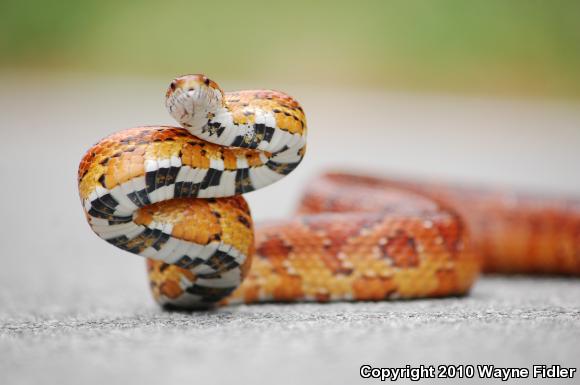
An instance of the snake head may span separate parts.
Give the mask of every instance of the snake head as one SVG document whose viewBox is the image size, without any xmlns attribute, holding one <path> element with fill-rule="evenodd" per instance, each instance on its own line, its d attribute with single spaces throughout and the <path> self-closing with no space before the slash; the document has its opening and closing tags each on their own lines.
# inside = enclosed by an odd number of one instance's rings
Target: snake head
<svg viewBox="0 0 580 385">
<path fill-rule="evenodd" d="M 222 91 L 218 84 L 201 74 L 179 76 L 172 81 L 166 93 L 166 106 L 169 112 L 183 127 L 190 128 L 201 128 L 207 123 L 211 116 L 214 116 L 220 108 L 224 106 L 224 96 Z"/>
</svg>

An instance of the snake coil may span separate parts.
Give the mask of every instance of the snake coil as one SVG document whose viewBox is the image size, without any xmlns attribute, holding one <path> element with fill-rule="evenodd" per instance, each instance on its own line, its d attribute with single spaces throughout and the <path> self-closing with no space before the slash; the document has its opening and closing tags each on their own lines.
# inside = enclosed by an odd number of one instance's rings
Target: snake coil
<svg viewBox="0 0 580 385">
<path fill-rule="evenodd" d="M 450 185 L 398 181 L 338 173 L 320 176 L 307 186 L 296 216 L 254 228 L 248 205 L 241 195 L 279 180 L 298 166 L 305 153 L 306 125 L 304 111 L 294 99 L 278 91 L 261 90 L 224 93 L 215 82 L 202 75 L 188 75 L 174 79 L 166 94 L 166 107 L 182 127 L 140 127 L 117 132 L 94 145 L 81 160 L 78 176 L 80 196 L 89 225 L 104 240 L 126 251 L 146 257 L 152 293 L 160 304 L 189 309 L 236 302 L 361 300 L 431 297 L 465 294 L 473 284 L 483 263 L 484 270 L 499 272 L 550 273 L 580 275 L 580 201 L 555 199 L 490 190 L 465 189 Z"/>
<path fill-rule="evenodd" d="M 166 105 L 169 112 L 184 128 L 164 127 L 141 127 L 118 132 L 100 141 L 86 153 L 79 166 L 79 191 L 87 219 L 94 232 L 108 242 L 122 249 L 162 263 L 164 272 L 172 265 L 186 271 L 186 291 L 179 282 L 167 281 L 156 297 L 171 299 L 176 305 L 189 307 L 204 306 L 216 302 L 231 293 L 241 283 L 248 271 L 254 244 L 253 225 L 248 206 L 240 195 L 273 183 L 292 171 L 301 162 L 305 151 L 306 123 L 302 108 L 294 99 L 280 92 L 265 90 L 224 93 L 217 84 L 203 75 L 187 75 L 172 80 L 166 95 Z"/>
</svg>

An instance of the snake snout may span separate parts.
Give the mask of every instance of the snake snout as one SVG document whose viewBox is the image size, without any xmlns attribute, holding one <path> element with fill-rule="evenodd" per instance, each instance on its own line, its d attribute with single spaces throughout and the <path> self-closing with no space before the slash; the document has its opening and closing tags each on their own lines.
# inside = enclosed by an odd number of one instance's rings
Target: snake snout
<svg viewBox="0 0 580 385">
<path fill-rule="evenodd" d="M 193 118 L 195 109 L 194 101 L 190 92 L 176 92 L 171 95 L 167 98 L 166 105 L 170 115 L 182 125 L 186 127 L 190 126 L 189 121 Z"/>
<path fill-rule="evenodd" d="M 216 112 L 223 104 L 223 92 L 216 83 L 210 80 L 204 75 L 196 74 L 198 75 L 186 75 L 175 78 L 170 84 L 167 90 L 166 97 L 166 106 L 172 116 L 184 127 L 201 129 L 207 123 L 209 116 L 213 116 Z"/>
</svg>

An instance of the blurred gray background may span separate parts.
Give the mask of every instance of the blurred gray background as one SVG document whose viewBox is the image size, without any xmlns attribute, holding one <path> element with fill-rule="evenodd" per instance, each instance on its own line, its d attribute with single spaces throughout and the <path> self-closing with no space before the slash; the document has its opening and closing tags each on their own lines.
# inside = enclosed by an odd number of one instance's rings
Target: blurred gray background
<svg viewBox="0 0 580 385">
<path fill-rule="evenodd" d="M 580 349 L 580 280 L 551 277 L 482 277 L 469 297 L 399 302 L 235 306 L 204 313 L 168 313 L 157 308 L 148 292 L 143 259 L 116 249 L 96 237 L 85 223 L 77 193 L 76 170 L 84 151 L 101 138 L 122 128 L 153 124 L 174 124 L 163 107 L 163 94 L 172 77 L 187 72 L 204 72 L 227 90 L 264 87 L 284 90 L 297 98 L 304 106 L 310 127 L 307 159 L 293 174 L 269 188 L 247 195 L 256 220 L 289 217 L 304 185 L 325 169 L 346 170 L 383 175 L 440 179 L 471 184 L 491 184 L 544 193 L 580 196 L 580 81 L 580 30 L 573 16 L 580 10 L 573 2 L 489 2 L 471 7 L 451 0 L 432 5 L 420 2 L 371 2 L 325 6 L 299 2 L 286 7 L 252 0 L 241 6 L 234 3 L 158 2 L 72 2 L 4 4 L 0 17 L 0 173 L 3 182 L 0 191 L 0 262 L 0 384 L 159 383 L 365 383 L 358 375 L 361 364 L 389 367 L 424 364 L 489 364 L 530 367 L 534 364 L 577 366 Z"/>
</svg>

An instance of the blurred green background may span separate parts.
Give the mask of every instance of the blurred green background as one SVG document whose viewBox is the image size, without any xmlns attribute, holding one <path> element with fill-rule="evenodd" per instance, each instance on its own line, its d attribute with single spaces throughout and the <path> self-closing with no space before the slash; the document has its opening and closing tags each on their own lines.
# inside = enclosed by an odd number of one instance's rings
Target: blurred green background
<svg viewBox="0 0 580 385">
<path fill-rule="evenodd" d="M 468 1 L 310 1 L 306 0 L 280 1 L 117 1 L 112 0 L 84 1 L 2 0 L 0 7 L 0 69 L 6 74 L 35 70 L 41 74 L 68 73 L 173 77 L 180 73 L 203 72 L 216 79 L 261 80 L 260 85 L 284 82 L 340 88 L 355 87 L 532 97 L 578 99 L 580 95 L 580 1 L 508 1 L 504 0 Z"/>
</svg>

